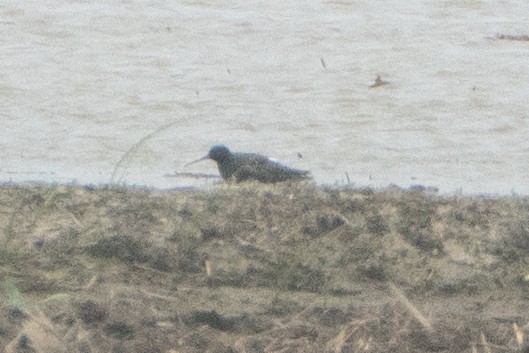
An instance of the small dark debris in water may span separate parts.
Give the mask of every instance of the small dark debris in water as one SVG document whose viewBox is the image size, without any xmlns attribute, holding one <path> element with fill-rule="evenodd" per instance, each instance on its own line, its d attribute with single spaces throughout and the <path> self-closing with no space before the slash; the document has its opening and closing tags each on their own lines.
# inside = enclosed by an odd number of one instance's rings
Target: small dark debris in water
<svg viewBox="0 0 529 353">
<path fill-rule="evenodd" d="M 374 88 L 379 87 L 385 85 L 387 85 L 391 82 L 382 80 L 380 75 L 377 75 L 377 77 L 374 84 L 370 85 L 370 88 Z"/>
<path fill-rule="evenodd" d="M 172 30 L 173 29 L 169 26 L 167 26 L 166 29 L 167 32 L 171 32 Z"/>
<path fill-rule="evenodd" d="M 529 35 L 518 35 L 500 34 L 496 34 L 495 38 L 491 38 L 494 39 L 503 40 L 522 41 L 529 41 Z"/>
<path fill-rule="evenodd" d="M 227 70 L 227 73 L 231 75 L 231 71 L 228 67 L 226 70 Z"/>
<path fill-rule="evenodd" d="M 301 159 L 303 158 L 302 154 L 298 152 L 297 155 L 298 158 Z"/>
<path fill-rule="evenodd" d="M 326 64 L 323 58 L 320 58 L 321 63 L 324 69 L 327 69 Z"/>
</svg>

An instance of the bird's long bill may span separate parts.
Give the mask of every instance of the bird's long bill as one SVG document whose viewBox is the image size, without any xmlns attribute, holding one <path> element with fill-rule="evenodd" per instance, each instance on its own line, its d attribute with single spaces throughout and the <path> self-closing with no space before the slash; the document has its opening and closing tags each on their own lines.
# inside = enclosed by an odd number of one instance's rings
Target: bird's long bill
<svg viewBox="0 0 529 353">
<path fill-rule="evenodd" d="M 204 160 L 209 159 L 209 156 L 207 155 L 203 157 L 194 161 L 190 162 L 185 165 L 186 167 L 190 165 Z"/>
</svg>

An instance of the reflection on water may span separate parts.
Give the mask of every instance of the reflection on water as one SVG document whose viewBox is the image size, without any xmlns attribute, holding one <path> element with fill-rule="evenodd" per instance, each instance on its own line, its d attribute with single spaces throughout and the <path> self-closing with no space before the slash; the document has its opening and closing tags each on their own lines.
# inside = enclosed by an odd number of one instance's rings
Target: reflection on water
<svg viewBox="0 0 529 353">
<path fill-rule="evenodd" d="M 21 2 L 8 0 L 0 4 L 0 88 L 3 153 L 0 180 L 31 180 L 92 183 L 118 182 L 165 187 L 197 184 L 194 179 L 164 177 L 175 172 L 216 173 L 215 163 L 205 163 L 184 168 L 184 164 L 205 154 L 212 144 L 222 142 L 234 150 L 267 154 L 295 167 L 311 170 L 318 183 L 346 182 L 346 173 L 354 184 L 378 186 L 423 184 L 439 187 L 442 192 L 493 193 L 529 193 L 529 184 L 523 182 L 529 171 L 528 153 L 527 95 L 529 43 L 508 38 L 524 35 L 529 18 L 529 2 L 512 1 L 508 7 L 493 2 L 447 1 L 430 2 L 310 1 L 300 4 L 277 1 L 262 2 L 242 1 L 225 3 L 145 1 L 58 2 L 44 6 L 37 0 Z M 378 75 L 390 84 L 371 87 Z M 146 139 L 152 132 L 171 124 Z"/>
</svg>

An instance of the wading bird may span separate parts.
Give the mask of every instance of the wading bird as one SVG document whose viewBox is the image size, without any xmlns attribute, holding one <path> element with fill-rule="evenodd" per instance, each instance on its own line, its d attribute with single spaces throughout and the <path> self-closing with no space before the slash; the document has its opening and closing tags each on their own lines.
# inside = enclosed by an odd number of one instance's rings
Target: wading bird
<svg viewBox="0 0 529 353">
<path fill-rule="evenodd" d="M 225 145 L 214 145 L 209 151 L 207 155 L 199 159 L 189 163 L 186 166 L 203 160 L 210 159 L 217 163 L 220 174 L 224 180 L 232 180 L 239 182 L 249 180 L 255 180 L 265 183 L 273 183 L 286 181 L 307 179 L 310 178 L 308 171 L 291 168 L 269 158 L 258 154 L 250 153 L 232 153 Z"/>
</svg>

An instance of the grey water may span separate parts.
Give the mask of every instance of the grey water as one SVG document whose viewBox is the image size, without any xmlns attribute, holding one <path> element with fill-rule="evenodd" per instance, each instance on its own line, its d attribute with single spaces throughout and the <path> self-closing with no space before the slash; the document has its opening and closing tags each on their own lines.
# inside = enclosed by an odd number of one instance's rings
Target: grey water
<svg viewBox="0 0 529 353">
<path fill-rule="evenodd" d="M 212 144 L 223 143 L 235 151 L 255 152 L 272 156 L 290 166 L 311 171 L 317 184 L 352 183 L 358 186 L 419 185 L 434 186 L 446 193 L 529 194 L 526 178 L 529 172 L 529 41 L 501 40 L 498 35 L 529 35 L 529 2 L 464 0 L 426 1 L 370 0 L 246 1 L 76 0 L 67 2 L 55 0 L 4 0 L 0 5 L 0 162 L 0 181 L 39 182 L 117 183 L 165 188 L 212 183 L 207 180 L 166 176 L 176 172 L 217 173 L 214 162 L 203 162 L 184 168 L 185 163 L 205 155 Z M 371 88 L 378 75 L 390 84 Z"/>
</svg>

